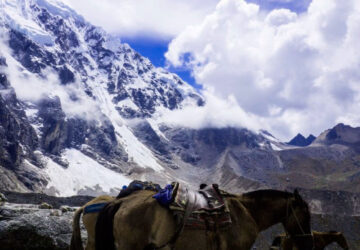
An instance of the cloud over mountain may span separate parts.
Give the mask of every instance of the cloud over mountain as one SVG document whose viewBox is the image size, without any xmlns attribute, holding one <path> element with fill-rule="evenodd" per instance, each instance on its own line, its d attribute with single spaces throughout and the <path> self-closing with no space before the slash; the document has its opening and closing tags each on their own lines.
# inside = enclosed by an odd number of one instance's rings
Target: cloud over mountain
<svg viewBox="0 0 360 250">
<path fill-rule="evenodd" d="M 237 102 L 245 112 L 262 118 L 276 135 L 287 138 L 298 132 L 306 133 L 319 132 L 335 123 L 342 122 L 358 126 L 360 122 L 358 112 L 360 105 L 359 45 L 357 39 L 360 33 L 360 5 L 359 1 L 314 0 L 305 13 L 300 14 L 284 9 L 276 9 L 269 12 L 261 11 L 258 5 L 248 3 L 242 0 L 221 0 L 213 13 L 209 14 L 204 20 L 186 29 L 171 42 L 166 58 L 174 66 L 186 66 L 191 68 L 197 81 L 207 89 L 211 89 L 219 96 L 226 98 L 231 95 L 235 97 Z"/>
</svg>

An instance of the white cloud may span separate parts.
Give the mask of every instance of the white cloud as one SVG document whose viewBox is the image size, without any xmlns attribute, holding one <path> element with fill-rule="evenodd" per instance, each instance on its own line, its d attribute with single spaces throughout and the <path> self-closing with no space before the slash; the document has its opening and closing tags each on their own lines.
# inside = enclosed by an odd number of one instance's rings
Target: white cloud
<svg viewBox="0 0 360 250">
<path fill-rule="evenodd" d="M 277 26 L 278 26 L 290 23 L 291 22 L 296 21 L 297 17 L 297 14 L 287 9 L 275 9 L 266 16 L 265 21 L 268 25 Z"/>
<path fill-rule="evenodd" d="M 166 58 L 174 66 L 186 66 L 191 68 L 198 83 L 202 83 L 205 89 L 211 88 L 220 97 L 234 96 L 241 109 L 246 114 L 256 117 L 270 126 L 270 131 L 282 138 L 287 139 L 299 132 L 317 134 L 341 121 L 356 126 L 360 126 L 360 75 L 359 71 L 360 61 L 360 44 L 357 40 L 360 36 L 360 2 L 356 0 L 343 1 L 337 0 L 315 0 L 310 4 L 308 11 L 299 15 L 288 10 L 278 9 L 265 13 L 261 11 L 258 5 L 246 3 L 242 0 L 221 0 L 213 13 L 209 14 L 204 20 L 187 28 L 170 43 Z"/>
<path fill-rule="evenodd" d="M 197 129 L 205 127 L 213 127 L 218 128 L 230 126 L 235 127 L 239 126 L 256 130 L 265 129 L 269 127 L 261 122 L 261 118 L 257 117 L 256 116 L 245 112 L 237 103 L 233 96 L 229 96 L 225 99 L 216 97 L 213 93 L 207 91 L 203 93 L 207 101 L 206 106 L 197 107 L 191 106 L 193 105 L 186 106 L 182 109 L 170 111 L 171 110 L 164 109 L 160 115 L 158 122 L 161 122 L 172 125 Z"/>
<path fill-rule="evenodd" d="M 122 36 L 142 36 L 151 35 L 151 37 L 160 36 L 163 38 L 171 38 L 179 33 L 188 25 L 199 22 L 209 13 L 213 10 L 218 0 L 127 0 L 105 0 L 99 1 L 77 0 L 63 0 L 65 2 L 92 23 L 102 27 L 110 33 L 116 33 Z"/>
</svg>

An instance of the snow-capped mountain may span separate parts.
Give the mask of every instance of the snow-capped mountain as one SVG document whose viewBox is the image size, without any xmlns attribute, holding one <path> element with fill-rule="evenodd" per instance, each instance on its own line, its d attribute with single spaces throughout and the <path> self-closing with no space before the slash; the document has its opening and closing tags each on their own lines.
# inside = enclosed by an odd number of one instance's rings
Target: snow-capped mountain
<svg viewBox="0 0 360 250">
<path fill-rule="evenodd" d="M 218 182 L 225 188 L 235 191 L 270 186 L 284 187 L 291 184 L 284 180 L 299 169 L 291 167 L 293 161 L 301 150 L 312 150 L 316 147 L 297 148 L 280 141 L 266 131 L 255 132 L 244 128 L 231 127 L 194 129 L 166 124 L 159 118 L 165 113 L 189 107 L 201 107 L 206 104 L 205 98 L 195 89 L 175 75 L 162 68 L 154 67 L 148 59 L 142 56 L 118 38 L 110 35 L 100 28 L 92 25 L 67 6 L 56 0 L 0 0 L 0 103 L 0 189 L 23 191 L 39 191 L 57 195 L 92 194 L 105 192 L 116 193 L 119 187 L 133 179 L 153 180 L 162 184 L 176 180 L 196 186 L 201 182 Z"/>
<path fill-rule="evenodd" d="M 151 118 L 153 114 L 164 109 L 172 110 L 187 105 L 203 105 L 203 99 L 195 90 L 185 83 L 176 75 L 170 73 L 163 69 L 154 67 L 149 60 L 141 56 L 126 44 L 121 44 L 118 38 L 109 36 L 101 29 L 91 25 L 69 8 L 56 1 L 1 1 L 1 24 L 3 44 L 1 52 L 4 63 L 2 76 L 9 81 L 17 94 L 25 111 L 27 119 L 34 129 L 39 140 L 40 155 L 45 153 L 48 161 L 65 167 L 69 165 L 68 148 L 77 149 L 78 154 L 83 154 L 118 172 L 126 172 L 135 167 L 149 168 L 159 172 L 163 168 L 151 151 L 136 138 L 127 124 L 127 119 L 136 118 Z M 46 173 L 51 176 L 51 170 L 46 169 Z"/>
</svg>

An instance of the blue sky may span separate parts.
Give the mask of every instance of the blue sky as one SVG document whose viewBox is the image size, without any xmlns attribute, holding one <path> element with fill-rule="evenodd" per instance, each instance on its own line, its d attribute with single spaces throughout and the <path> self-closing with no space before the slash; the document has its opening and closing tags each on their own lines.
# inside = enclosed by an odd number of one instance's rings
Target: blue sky
<svg viewBox="0 0 360 250">
<path fill-rule="evenodd" d="M 284 8 L 289 9 L 293 11 L 298 13 L 305 12 L 310 4 L 311 0 L 246 0 L 247 2 L 254 3 L 258 4 L 262 9 L 266 10 L 270 10 Z"/>
</svg>

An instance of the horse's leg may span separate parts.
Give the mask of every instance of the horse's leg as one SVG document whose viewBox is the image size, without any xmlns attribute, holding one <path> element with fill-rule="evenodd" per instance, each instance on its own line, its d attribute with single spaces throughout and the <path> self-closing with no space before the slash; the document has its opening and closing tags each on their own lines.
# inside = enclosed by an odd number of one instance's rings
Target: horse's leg
<svg viewBox="0 0 360 250">
<path fill-rule="evenodd" d="M 293 250 L 293 242 L 291 238 L 284 238 L 282 241 L 281 245 L 281 249 L 284 250 Z"/>
</svg>

